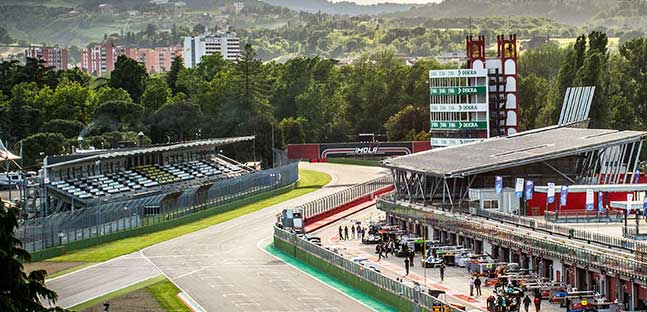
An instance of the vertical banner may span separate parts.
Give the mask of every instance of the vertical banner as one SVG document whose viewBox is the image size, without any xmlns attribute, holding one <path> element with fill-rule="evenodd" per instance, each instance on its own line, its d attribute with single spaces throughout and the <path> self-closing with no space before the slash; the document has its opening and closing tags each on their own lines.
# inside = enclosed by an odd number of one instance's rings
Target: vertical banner
<svg viewBox="0 0 647 312">
<path fill-rule="evenodd" d="M 634 174 L 634 184 L 638 184 L 640 176 L 640 171 L 638 170 L 636 170 Z"/>
<path fill-rule="evenodd" d="M 567 202 L 568 188 L 568 186 L 564 185 L 562 185 L 560 192 L 560 206 L 565 206 Z"/>
<path fill-rule="evenodd" d="M 627 197 L 627 203 L 628 201 L 630 206 L 631 206 L 631 202 L 633 202 L 634 196 L 634 194 L 632 193 L 628 193 L 626 197 Z"/>
<path fill-rule="evenodd" d="M 503 189 L 503 180 L 501 176 L 496 176 L 495 181 L 495 189 L 497 194 L 501 194 Z"/>
<path fill-rule="evenodd" d="M 524 179 L 522 178 L 516 178 L 515 189 L 515 193 L 516 197 L 520 199 L 523 197 L 524 187 Z"/>
<path fill-rule="evenodd" d="M 549 183 L 551 182 L 547 183 L 548 187 L 547 198 L 547 203 L 550 204 L 554 203 L 555 197 L 555 183 Z"/>
<path fill-rule="evenodd" d="M 603 212 L 604 208 L 604 193 L 601 191 L 599 191 L 598 194 L 598 212 L 601 213 Z"/>
<path fill-rule="evenodd" d="M 525 194 L 526 200 L 531 200 L 533 196 L 534 187 L 534 183 L 532 180 L 528 180 L 526 181 Z"/>
<path fill-rule="evenodd" d="M 589 211 L 593 211 L 594 209 L 594 191 L 589 189 L 586 192 L 586 210 Z"/>
<path fill-rule="evenodd" d="M 644 198 L 643 205 L 643 217 L 644 215 L 646 219 L 647 217 L 647 193 Z"/>
</svg>

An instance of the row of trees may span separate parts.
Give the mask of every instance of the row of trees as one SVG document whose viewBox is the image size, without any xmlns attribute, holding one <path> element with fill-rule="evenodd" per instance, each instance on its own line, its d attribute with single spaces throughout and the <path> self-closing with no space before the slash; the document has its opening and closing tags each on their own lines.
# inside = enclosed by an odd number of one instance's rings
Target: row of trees
<svg viewBox="0 0 647 312">
<path fill-rule="evenodd" d="M 617 51 L 610 52 L 608 48 L 608 38 L 604 33 L 594 31 L 587 35 L 581 35 L 571 47 L 561 49 L 556 45 L 549 45 L 525 52 L 519 60 L 519 80 L 521 119 L 521 126 L 525 129 L 529 129 L 554 124 L 559 116 L 563 97 L 568 86 L 597 86 L 590 113 L 591 127 L 621 129 L 644 129 L 647 124 L 647 74 L 647 67 L 644 61 L 647 56 L 647 39 L 641 38 L 628 41 L 621 45 Z"/>
<path fill-rule="evenodd" d="M 54 72 L 32 59 L 24 67 L 14 63 L 0 63 L 0 136 L 15 145 L 22 140 L 27 163 L 34 164 L 42 152 L 51 155 L 78 146 L 77 136 L 83 136 L 86 144 L 98 147 L 112 146 L 123 141 L 137 142 L 137 132 L 144 131 L 147 142 L 160 143 L 206 137 L 222 137 L 257 134 L 256 149 L 267 163 L 271 157 L 271 128 L 275 129 L 275 147 L 280 148 L 291 143 L 347 141 L 360 132 L 386 133 L 391 140 L 428 139 L 428 70 L 442 67 L 432 59 L 422 59 L 409 67 L 390 50 L 380 50 L 361 56 L 351 65 L 339 66 L 335 60 L 316 57 L 297 57 L 283 63 L 259 61 L 253 48 L 249 45 L 244 48 L 240 61 L 233 63 L 217 55 L 205 57 L 196 68 L 186 69 L 177 59 L 169 73 L 149 77 L 141 64 L 125 57 L 119 58 L 110 78 L 92 78 L 77 70 Z M 596 85 L 596 91 L 590 115 L 592 127 L 623 129 L 643 129 L 647 123 L 647 68 L 643 62 L 647 57 L 647 39 L 641 38 L 623 43 L 617 52 L 609 52 L 606 34 L 592 31 L 588 36 L 580 36 L 572 47 L 564 48 L 551 44 L 523 53 L 519 59 L 520 121 L 522 128 L 529 129 L 554 124 L 558 117 L 566 87 Z"/>
<path fill-rule="evenodd" d="M 441 67 L 434 60 L 422 60 L 413 66 L 407 66 L 390 51 L 382 50 L 359 58 L 354 65 L 338 66 L 336 61 L 317 57 L 292 59 L 284 63 L 261 63 L 252 47 L 247 45 L 237 63 L 225 60 L 219 55 L 205 57 L 199 65 L 192 69 L 183 68 L 180 57 L 174 63 L 169 73 L 149 77 L 142 65 L 127 57 L 120 57 L 109 79 L 92 78 L 77 69 L 55 72 L 36 60 L 29 60 L 25 66 L 14 63 L 0 64 L 0 82 L 2 93 L 0 97 L 0 136 L 14 145 L 23 142 L 26 164 L 34 164 L 41 156 L 61 153 L 79 145 L 77 137 L 82 136 L 86 145 L 101 147 L 112 146 L 123 141 L 136 141 L 138 132 L 143 130 L 149 142 L 160 143 L 193 139 L 197 137 L 223 137 L 254 134 L 258 136 L 256 149 L 267 162 L 271 157 L 271 129 L 275 128 L 276 148 L 290 143 L 343 141 L 360 132 L 391 133 L 391 139 L 404 139 L 413 127 L 416 134 L 424 130 L 419 121 L 400 136 L 400 125 L 392 123 L 385 128 L 386 121 L 408 104 L 425 111 L 428 104 L 426 78 L 428 70 Z"/>
</svg>

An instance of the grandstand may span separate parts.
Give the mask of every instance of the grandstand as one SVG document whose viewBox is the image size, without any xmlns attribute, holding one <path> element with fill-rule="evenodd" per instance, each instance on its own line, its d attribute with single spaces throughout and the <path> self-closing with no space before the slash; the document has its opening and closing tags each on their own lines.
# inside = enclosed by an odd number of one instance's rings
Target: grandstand
<svg viewBox="0 0 647 312">
<path fill-rule="evenodd" d="M 218 152 L 217 148 L 223 145 L 253 140 L 253 137 L 241 137 L 237 138 L 204 140 L 166 145 L 123 149 L 85 152 L 76 154 L 47 157 L 43 168 L 47 183 L 46 184 L 50 207 L 49 212 L 65 211 L 105 203 L 149 196 L 184 189 L 198 185 L 209 185 L 218 180 L 244 175 L 254 170 Z"/>
</svg>

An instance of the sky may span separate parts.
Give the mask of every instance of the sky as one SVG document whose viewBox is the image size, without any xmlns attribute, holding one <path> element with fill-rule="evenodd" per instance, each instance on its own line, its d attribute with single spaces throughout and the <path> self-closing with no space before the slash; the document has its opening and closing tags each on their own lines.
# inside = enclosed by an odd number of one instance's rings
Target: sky
<svg viewBox="0 0 647 312">
<path fill-rule="evenodd" d="M 329 0 L 332 2 L 339 2 L 344 1 L 353 2 L 358 4 L 367 5 L 381 3 L 389 2 L 390 3 L 430 3 L 439 2 L 442 0 Z"/>
</svg>

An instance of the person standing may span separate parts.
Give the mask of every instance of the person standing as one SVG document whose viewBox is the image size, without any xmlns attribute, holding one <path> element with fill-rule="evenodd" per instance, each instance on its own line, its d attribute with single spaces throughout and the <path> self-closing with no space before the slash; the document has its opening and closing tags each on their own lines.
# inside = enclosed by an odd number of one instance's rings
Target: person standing
<svg viewBox="0 0 647 312">
<path fill-rule="evenodd" d="M 474 285 L 476 292 L 477 296 L 481 296 L 482 295 L 481 288 L 482 282 L 478 276 L 477 274 L 475 281 L 474 279 Z"/>
<path fill-rule="evenodd" d="M 541 298 L 539 296 L 535 296 L 534 299 L 534 303 L 536 312 L 539 312 L 541 307 Z"/>
<path fill-rule="evenodd" d="M 381 244 L 377 244 L 376 247 L 376 251 L 378 255 L 378 261 L 380 261 L 382 257 L 382 246 Z"/>
<path fill-rule="evenodd" d="M 523 304 L 525 311 L 525 312 L 529 312 L 529 308 L 531 301 L 531 300 L 527 294 L 526 294 L 523 300 Z"/>
<path fill-rule="evenodd" d="M 343 231 L 341 225 L 339 227 L 339 240 L 344 240 L 343 233 Z"/>
<path fill-rule="evenodd" d="M 413 250 L 409 250 L 409 258 L 411 267 L 414 267 L 414 263 L 415 251 Z"/>
<path fill-rule="evenodd" d="M 365 228 L 361 228 L 361 239 L 364 240 L 365 232 Z"/>
<path fill-rule="evenodd" d="M 439 269 L 440 273 L 440 277 L 441 281 L 444 281 L 445 271 L 445 267 L 444 263 L 441 263 Z"/>
<path fill-rule="evenodd" d="M 347 226 L 344 227 L 345 240 L 348 240 L 349 238 L 349 231 Z"/>
<path fill-rule="evenodd" d="M 475 284 L 475 280 L 474 277 L 471 277 L 469 283 L 470 293 L 470 297 L 474 296 L 473 295 L 474 288 Z"/>
<path fill-rule="evenodd" d="M 355 228 L 352 224 L 351 227 L 351 229 L 352 239 L 356 239 L 356 235 Z"/>
<path fill-rule="evenodd" d="M 359 238 L 360 234 L 361 233 L 363 239 L 363 233 L 362 229 L 358 223 L 356 226 L 356 232 Z"/>
<path fill-rule="evenodd" d="M 405 272 L 406 272 L 405 276 L 409 274 L 410 263 L 408 258 L 405 258 L 404 262 L 405 264 Z"/>
<path fill-rule="evenodd" d="M 494 312 L 496 311 L 495 298 L 493 294 L 492 294 L 487 298 L 486 305 L 487 303 L 487 308 L 488 312 Z"/>
</svg>

